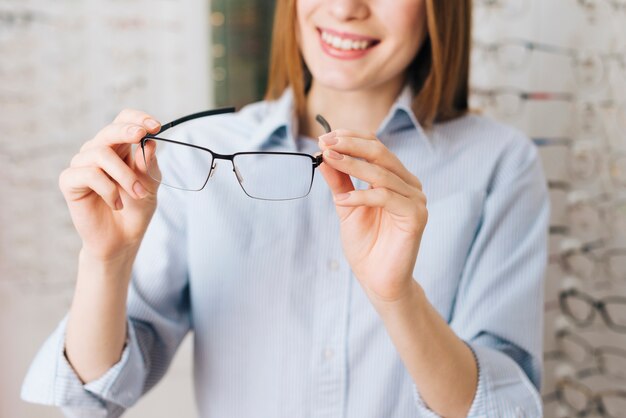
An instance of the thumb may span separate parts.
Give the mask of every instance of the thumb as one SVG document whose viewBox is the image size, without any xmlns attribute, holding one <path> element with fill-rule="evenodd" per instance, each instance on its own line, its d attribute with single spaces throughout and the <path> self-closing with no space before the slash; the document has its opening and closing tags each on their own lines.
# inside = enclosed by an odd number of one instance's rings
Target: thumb
<svg viewBox="0 0 626 418">
<path fill-rule="evenodd" d="M 325 180 L 328 185 L 333 196 L 344 193 L 350 192 L 356 190 L 349 175 L 339 171 L 328 165 L 329 164 L 322 163 L 319 168 Z M 336 210 L 341 219 L 342 219 L 349 215 L 354 209 L 353 207 L 340 206 L 336 205 Z"/>
<path fill-rule="evenodd" d="M 158 165 L 156 154 L 156 141 L 146 141 L 144 148 L 138 146 L 135 151 L 135 170 L 139 176 L 141 183 L 147 188 L 149 192 L 155 194 L 161 179 L 161 172 Z"/>
</svg>

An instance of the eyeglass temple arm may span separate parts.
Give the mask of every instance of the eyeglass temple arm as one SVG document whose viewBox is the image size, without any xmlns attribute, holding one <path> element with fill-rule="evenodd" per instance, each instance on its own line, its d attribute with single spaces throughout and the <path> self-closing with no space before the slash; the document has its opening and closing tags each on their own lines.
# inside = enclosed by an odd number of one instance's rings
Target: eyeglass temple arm
<svg viewBox="0 0 626 418">
<path fill-rule="evenodd" d="M 317 114 L 315 118 L 318 123 L 322 126 L 326 133 L 330 133 L 332 130 L 329 124 L 326 119 L 322 116 L 318 114 Z M 315 167 L 317 167 L 321 165 L 323 161 L 323 157 L 322 154 L 320 154 L 315 156 L 314 168 Z"/>
<path fill-rule="evenodd" d="M 329 124 L 326 119 L 322 116 L 318 114 L 317 114 L 315 118 L 318 123 L 323 127 L 326 133 L 330 133 L 332 130 Z"/>
<path fill-rule="evenodd" d="M 168 123 L 162 126 L 160 130 L 154 135 L 157 135 L 175 126 L 190 120 L 215 115 L 235 112 L 235 107 L 226 107 L 222 108 L 204 111 L 185 116 Z"/>
</svg>

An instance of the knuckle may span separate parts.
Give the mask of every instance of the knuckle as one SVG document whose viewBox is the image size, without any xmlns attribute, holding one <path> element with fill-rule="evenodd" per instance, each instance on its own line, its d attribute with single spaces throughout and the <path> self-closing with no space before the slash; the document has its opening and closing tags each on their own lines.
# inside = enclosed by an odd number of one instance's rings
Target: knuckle
<svg viewBox="0 0 626 418">
<path fill-rule="evenodd" d="M 58 183 L 59 188 L 63 191 L 66 187 L 67 181 L 67 177 L 69 176 L 70 168 L 66 168 L 59 174 Z"/>
<path fill-rule="evenodd" d="M 133 137 L 137 136 L 137 134 L 145 129 L 141 126 L 135 123 L 129 123 L 124 125 L 123 131 L 129 138 L 133 138 Z"/>
<path fill-rule="evenodd" d="M 78 153 L 74 155 L 70 161 L 70 167 L 74 167 L 78 166 L 80 158 L 81 158 L 81 153 Z"/>
<path fill-rule="evenodd" d="M 135 111 L 134 109 L 130 108 L 123 108 L 119 113 L 117 118 L 119 119 L 123 118 L 128 117 L 134 113 Z"/>
<path fill-rule="evenodd" d="M 94 150 L 95 158 L 94 158 L 96 163 L 99 167 L 103 167 L 107 162 L 108 158 L 107 149 L 110 149 L 107 147 L 99 147 L 98 149 Z"/>
<path fill-rule="evenodd" d="M 379 166 L 374 166 L 375 168 L 375 173 L 374 173 L 377 183 L 382 184 L 382 183 L 390 180 L 390 175 L 388 171 L 383 168 Z"/>
<path fill-rule="evenodd" d="M 105 193 L 111 200 L 111 201 L 115 201 L 116 200 L 119 193 L 117 187 L 110 180 L 108 183 L 107 181 L 105 188 L 106 188 Z"/>
<path fill-rule="evenodd" d="M 389 189 L 385 188 L 375 188 L 377 200 L 380 202 L 383 202 L 387 200 L 391 197 L 391 193 Z"/>
<path fill-rule="evenodd" d="M 79 152 L 82 152 L 89 148 L 91 146 L 92 140 L 89 140 L 84 143 L 83 144 L 80 149 Z"/>
</svg>

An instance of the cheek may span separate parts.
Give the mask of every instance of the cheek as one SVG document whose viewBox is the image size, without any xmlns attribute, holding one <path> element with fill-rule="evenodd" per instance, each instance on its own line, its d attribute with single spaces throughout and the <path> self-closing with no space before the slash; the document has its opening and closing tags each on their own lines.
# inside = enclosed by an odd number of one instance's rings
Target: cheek
<svg viewBox="0 0 626 418">
<path fill-rule="evenodd" d="M 426 6 L 424 0 L 399 0 L 396 8 L 387 8 L 380 10 L 381 21 L 386 23 L 388 33 L 392 35 L 397 41 L 396 47 L 404 55 L 409 55 L 413 58 L 417 53 L 422 45 L 427 33 L 426 20 Z"/>
<path fill-rule="evenodd" d="M 312 41 L 312 35 L 306 23 L 309 18 L 308 18 L 315 10 L 320 0 L 295 0 L 296 24 L 296 41 L 302 52 L 303 46 L 310 44 Z"/>
</svg>

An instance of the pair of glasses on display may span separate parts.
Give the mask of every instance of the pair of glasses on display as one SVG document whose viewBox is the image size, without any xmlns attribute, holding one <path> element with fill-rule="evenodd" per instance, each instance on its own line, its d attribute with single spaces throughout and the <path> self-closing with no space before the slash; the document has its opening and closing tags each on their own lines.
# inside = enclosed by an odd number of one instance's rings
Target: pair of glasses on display
<svg viewBox="0 0 626 418">
<path fill-rule="evenodd" d="M 586 238 L 615 237 L 619 234 L 626 233 L 626 195 L 616 195 L 602 191 L 592 192 L 588 189 L 576 189 L 567 181 L 548 181 L 548 185 L 551 195 L 560 198 L 565 204 L 565 215 L 573 235 Z"/>
<path fill-rule="evenodd" d="M 607 99 L 596 101 L 586 101 L 578 100 L 575 94 L 567 92 L 526 91 L 515 87 L 505 86 L 494 88 L 472 88 L 470 99 L 472 107 L 491 112 L 503 118 L 515 118 L 523 115 L 526 102 L 559 102 L 569 104 L 573 113 L 571 119 L 571 128 L 576 131 L 588 135 L 598 135 L 617 131 L 619 143 L 624 129 L 626 129 L 626 103 L 611 99 Z"/>
<path fill-rule="evenodd" d="M 254 199 L 277 201 L 300 199 L 308 195 L 312 186 L 315 170 L 324 161 L 321 153 L 315 156 L 302 153 L 280 152 L 240 152 L 233 154 L 219 154 L 207 148 L 163 137 L 163 132 L 185 122 L 205 117 L 234 112 L 235 108 L 224 108 L 191 114 L 164 125 L 155 135 L 146 135 L 140 142 L 148 173 L 153 179 L 161 184 L 177 189 L 189 191 L 201 191 L 217 168 L 217 160 L 226 160 L 231 162 L 233 171 L 244 193 Z M 169 164 L 165 167 L 159 167 L 146 159 L 145 146 L 150 143 L 155 146 L 158 151 L 157 155 L 166 154 Z M 331 130 L 329 124 L 321 115 L 317 115 L 316 119 L 328 134 Z"/>
<path fill-rule="evenodd" d="M 557 402 L 566 409 L 568 413 L 573 414 L 568 416 L 584 417 L 597 416 L 609 418 L 626 418 L 626 391 L 619 389 L 610 389 L 599 391 L 594 391 L 584 384 L 571 378 L 562 378 L 557 383 L 556 390 L 552 393 L 543 396 L 543 401 L 547 404 L 553 402 Z"/>
<path fill-rule="evenodd" d="M 560 251 L 556 254 L 550 255 L 549 260 L 550 263 L 558 263 L 565 272 L 584 280 L 600 283 L 608 279 L 612 282 L 622 281 L 626 281 L 626 248 L 606 248 L 606 243 L 604 239 L 600 239 L 586 243 L 583 243 L 573 237 L 562 241 Z M 625 308 L 623 321 L 626 327 L 626 310 Z"/>
<path fill-rule="evenodd" d="M 483 18 L 492 13 L 497 14 L 498 17 L 503 17 L 507 19 L 515 19 L 524 16 L 530 9 L 530 0 L 474 0 L 473 4 L 476 12 L 475 15 L 477 21 L 481 21 Z"/>
<path fill-rule="evenodd" d="M 584 378 L 592 376 L 601 375 L 620 380 L 626 380 L 626 350 L 615 346 L 595 346 L 587 339 L 582 336 L 567 329 L 560 329 L 555 335 L 558 349 L 544 354 L 544 360 L 565 360 L 575 367 L 586 367 L 574 373 L 577 378 Z"/>
<path fill-rule="evenodd" d="M 596 312 L 599 313 L 606 326 L 613 331 L 620 333 L 626 333 L 626 297 L 620 296 L 609 296 L 602 298 L 596 298 L 588 294 L 577 289 L 573 288 L 559 292 L 559 303 L 561 312 L 577 326 L 582 328 L 587 327 L 593 324 L 595 318 Z"/>
<path fill-rule="evenodd" d="M 601 53 L 594 51 L 584 51 L 520 39 L 509 39 L 492 43 L 474 40 L 473 45 L 474 60 L 482 62 L 486 59 L 493 59 L 502 70 L 511 72 L 520 71 L 529 65 L 535 51 L 554 55 L 558 55 L 568 58 L 572 67 L 574 77 L 577 83 L 582 86 L 594 86 L 608 79 L 610 69 L 615 65 L 617 73 L 626 78 L 626 52 Z"/>
<path fill-rule="evenodd" d="M 613 186 L 621 188 L 626 188 L 626 152 L 622 150 L 613 150 L 610 146 L 589 140 L 573 140 L 569 138 L 534 138 L 533 141 L 537 146 L 546 149 L 553 147 L 564 147 L 567 151 L 567 169 L 572 181 L 584 183 L 595 181 L 602 178 L 603 175 L 608 178 Z"/>
<path fill-rule="evenodd" d="M 508 118 L 520 116 L 523 112 L 525 103 L 529 101 L 539 101 L 543 102 L 547 101 L 564 102 L 570 103 L 574 101 L 575 97 L 572 93 L 562 92 L 526 91 L 513 87 L 500 87 L 496 88 L 471 88 L 471 95 L 472 105 L 483 110 L 489 110 L 502 117 Z"/>
<path fill-rule="evenodd" d="M 593 13 L 595 11 L 599 8 L 605 7 L 609 7 L 611 11 L 616 12 L 626 12 L 626 0 L 575 0 L 579 6 L 589 13 Z"/>
</svg>

